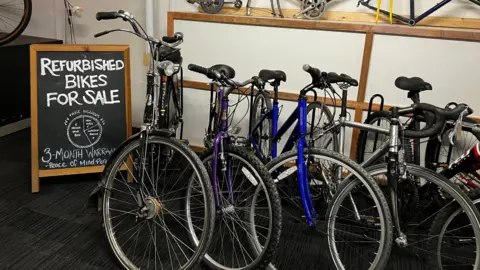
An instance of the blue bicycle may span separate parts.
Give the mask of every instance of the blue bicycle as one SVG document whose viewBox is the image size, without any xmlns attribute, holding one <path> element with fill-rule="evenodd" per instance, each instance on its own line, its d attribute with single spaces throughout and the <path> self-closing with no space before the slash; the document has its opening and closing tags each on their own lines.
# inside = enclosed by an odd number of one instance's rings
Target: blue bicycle
<svg viewBox="0 0 480 270">
<path fill-rule="evenodd" d="M 339 256 L 338 250 L 343 250 L 336 241 L 344 235 L 343 227 L 347 225 L 359 229 L 356 234 L 348 233 L 344 241 L 356 239 L 350 246 L 357 246 L 355 253 L 362 253 L 357 257 L 349 258 L 348 264 L 355 265 L 356 269 L 380 269 L 384 267 L 390 255 L 393 227 L 387 202 L 379 187 L 365 170 L 348 158 L 334 151 L 322 148 L 314 133 L 315 129 L 322 120 L 327 123 L 333 116 L 329 109 L 320 102 L 312 102 L 307 107 L 308 93 L 313 92 L 314 99 L 318 99 L 315 89 L 325 89 L 324 72 L 306 65 L 302 68 L 312 76 L 312 82 L 301 90 L 298 97 L 298 105 L 282 125 L 278 127 L 279 118 L 278 89 L 281 82 L 287 80 L 283 71 L 262 70 L 259 74 L 260 81 L 256 83 L 257 92 L 251 113 L 249 138 L 255 153 L 264 161 L 276 184 L 282 200 L 282 215 L 287 218 L 293 218 L 294 223 L 284 220 L 284 225 L 288 226 L 291 232 L 299 232 L 305 229 L 290 227 L 305 224 L 312 229 L 311 239 L 321 247 L 329 237 L 328 246 L 335 266 L 340 269 L 347 263 L 344 256 Z M 347 178 L 360 179 L 354 182 L 359 186 L 349 187 L 349 200 L 346 206 L 329 204 L 337 188 L 341 191 L 344 187 L 338 185 Z M 314 265 L 299 265 L 299 269 L 324 268 L 331 268 L 330 258 L 319 256 Z M 336 81 L 354 85 L 359 83 L 350 77 L 329 72 L 329 81 Z M 278 141 L 294 126 L 280 154 L 277 156 Z M 358 214 L 358 218 L 345 221 L 343 209 Z M 285 258 L 276 256 L 269 268 L 274 269 L 273 265 L 281 267 Z M 267 82 L 274 88 L 273 107 L 269 94 L 264 88 Z M 319 110 L 321 117 L 314 114 L 309 118 L 308 114 Z M 287 248 L 282 246 L 282 240 L 278 249 Z"/>
</svg>

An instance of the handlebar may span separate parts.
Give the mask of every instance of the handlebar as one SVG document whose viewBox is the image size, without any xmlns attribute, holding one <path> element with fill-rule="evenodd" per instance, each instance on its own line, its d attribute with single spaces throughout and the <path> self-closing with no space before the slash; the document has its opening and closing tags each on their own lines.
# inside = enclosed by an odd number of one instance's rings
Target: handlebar
<svg viewBox="0 0 480 270">
<path fill-rule="evenodd" d="M 322 73 L 319 69 L 309 66 L 311 65 L 306 64 L 304 65 L 303 66 L 303 70 L 310 74 L 312 78 L 313 84 L 316 84 L 322 77 Z"/>
<path fill-rule="evenodd" d="M 189 64 L 188 69 L 194 72 L 199 73 L 204 75 L 208 78 L 215 81 L 219 82 L 232 87 L 235 88 L 239 88 L 247 86 L 247 85 L 261 82 L 259 81 L 260 79 L 256 76 L 255 76 L 250 79 L 243 82 L 238 82 L 228 78 L 223 74 L 215 69 L 211 68 L 207 68 L 197 65 L 193 64 Z"/>
<path fill-rule="evenodd" d="M 406 130 L 402 133 L 407 137 L 418 138 L 424 138 L 434 136 L 440 133 L 443 128 L 445 124 L 446 120 L 454 120 L 459 118 L 463 112 L 467 110 L 469 114 L 473 112 L 468 105 L 464 104 L 459 104 L 453 109 L 446 109 L 440 108 L 430 104 L 424 103 L 419 103 L 412 106 L 405 108 L 396 108 L 399 114 L 417 113 L 424 114 L 424 116 L 426 112 L 433 114 L 433 117 L 427 117 L 427 123 L 426 127 L 421 130 L 415 131 L 410 130 Z"/>
<path fill-rule="evenodd" d="M 116 19 L 120 17 L 119 14 L 119 12 L 111 11 L 109 12 L 97 12 L 96 17 L 96 18 L 98 21 L 103 20 L 107 20 Z"/>
<path fill-rule="evenodd" d="M 94 35 L 95 38 L 105 35 L 112 32 L 118 31 L 127 32 L 135 35 L 149 42 L 169 47 L 176 47 L 183 42 L 183 34 L 179 32 L 175 33 L 173 37 L 164 37 L 160 40 L 154 38 L 147 35 L 143 29 L 132 15 L 128 12 L 123 11 L 122 9 L 117 12 L 113 11 L 103 12 L 96 12 L 96 18 L 98 21 L 105 20 L 109 20 L 121 18 L 125 21 L 129 22 L 133 30 L 132 31 L 125 29 L 116 29 L 100 32 Z"/>
</svg>

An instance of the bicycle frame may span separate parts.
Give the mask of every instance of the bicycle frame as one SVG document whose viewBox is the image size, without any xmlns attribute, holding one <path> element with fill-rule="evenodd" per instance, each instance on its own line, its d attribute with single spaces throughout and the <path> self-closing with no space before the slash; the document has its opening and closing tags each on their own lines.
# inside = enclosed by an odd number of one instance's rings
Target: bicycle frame
<svg viewBox="0 0 480 270">
<path fill-rule="evenodd" d="M 231 184 L 231 172 L 228 159 L 226 162 L 223 153 L 224 140 L 226 140 L 226 144 L 230 143 L 229 139 L 228 128 L 228 104 L 229 106 L 228 93 L 233 89 L 222 86 L 220 86 L 217 92 L 217 96 L 219 101 L 220 107 L 220 115 L 219 132 L 215 136 L 213 143 L 213 150 L 212 173 L 212 182 L 215 199 L 215 203 L 217 210 L 221 210 L 221 205 L 219 195 L 219 191 L 218 180 L 217 175 L 219 166 L 218 159 L 220 158 L 226 167 L 227 173 L 227 186 L 229 194 L 229 199 L 231 199 L 233 194 Z"/>
<path fill-rule="evenodd" d="M 308 167 L 305 161 L 304 152 L 305 147 L 308 147 L 305 138 L 307 131 L 307 98 L 306 93 L 314 87 L 310 85 L 300 91 L 297 107 L 287 119 L 285 123 L 277 130 L 278 120 L 278 100 L 277 91 L 275 91 L 274 104 L 273 102 L 272 110 L 264 114 L 260 120 L 251 131 L 249 137 L 257 155 L 262 156 L 257 143 L 253 135 L 260 127 L 263 122 L 268 118 L 272 119 L 272 158 L 277 157 L 277 144 L 286 131 L 297 121 L 294 130 L 288 139 L 282 151 L 284 153 L 293 149 L 295 141 L 297 141 L 297 169 L 298 167 L 297 176 L 298 186 L 300 193 L 302 204 L 304 210 L 307 223 L 310 226 L 315 227 L 315 219 L 317 216 L 313 204 L 310 192 L 308 176 L 307 171 Z"/>
<path fill-rule="evenodd" d="M 410 13 L 409 18 L 393 13 L 392 12 L 392 17 L 398 20 L 413 26 L 425 18 L 441 8 L 452 1 L 450 0 L 443 0 L 432 7 L 428 10 L 416 17 L 415 14 L 415 3 L 414 5 L 415 0 L 410 0 Z M 375 7 L 369 4 L 370 0 L 361 0 L 357 3 L 372 10 L 377 11 L 377 7 Z M 390 16 L 390 12 L 380 9 L 380 13 L 385 14 L 383 15 Z M 470 0 L 470 2 L 480 6 L 480 0 Z"/>
</svg>

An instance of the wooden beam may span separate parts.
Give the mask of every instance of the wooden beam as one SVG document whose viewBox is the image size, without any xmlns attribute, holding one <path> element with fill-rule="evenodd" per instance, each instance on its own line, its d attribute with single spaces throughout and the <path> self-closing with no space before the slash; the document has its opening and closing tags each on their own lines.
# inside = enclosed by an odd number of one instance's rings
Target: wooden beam
<svg viewBox="0 0 480 270">
<path fill-rule="evenodd" d="M 312 20 L 265 17 L 260 17 L 242 16 L 217 14 L 213 15 L 194 12 L 169 12 L 169 16 L 172 16 L 172 20 L 185 20 L 222 23 L 277 27 L 289 28 L 308 29 L 335 31 L 354 32 L 363 33 L 372 32 L 375 34 L 383 34 L 407 36 L 436 38 L 443 39 L 465 40 L 472 41 L 480 41 L 480 30 L 466 30 L 439 28 L 420 26 L 411 27 L 411 26 L 362 23 L 354 23 L 335 21 Z"/>
<path fill-rule="evenodd" d="M 367 32 L 365 37 L 365 41 L 363 55 L 361 70 L 359 85 L 359 89 L 357 95 L 357 102 L 361 104 L 365 102 L 366 89 L 369 71 L 373 42 L 374 36 L 373 32 Z M 353 129 L 352 133 L 350 155 L 351 159 L 355 160 L 356 156 L 357 148 L 357 144 L 356 144 L 360 131 L 359 129 Z M 363 111 L 360 105 L 355 110 L 354 122 L 362 122 Z"/>
<path fill-rule="evenodd" d="M 433 16 L 428 16 L 418 23 L 417 26 L 422 26 L 445 27 L 452 28 L 475 29 L 480 29 L 480 19 L 472 18 L 443 17 Z M 374 12 L 354 12 L 332 11 L 325 11 L 320 20 L 331 21 L 351 22 L 370 23 L 376 23 L 375 14 Z M 251 8 L 250 17 L 273 17 L 270 8 Z M 246 8 L 241 8 L 239 9 L 231 7 L 226 7 L 221 10 L 219 14 L 241 16 L 246 16 Z M 298 13 L 301 9 L 282 9 L 283 15 L 287 18 L 293 18 L 294 14 Z M 390 24 L 388 17 L 380 15 L 378 24 Z M 402 25 L 406 25 L 404 22 L 394 19 L 392 24 Z M 204 11 L 199 7 L 198 9 L 201 14 Z M 302 16 L 297 19 L 308 19 Z M 410 15 L 401 15 L 408 18 Z M 276 9 L 276 13 L 278 14 L 278 9 Z"/>
<path fill-rule="evenodd" d="M 210 86 L 207 82 L 189 81 L 184 81 L 184 88 L 190 88 L 199 90 L 210 91 Z M 280 100 L 295 102 L 299 101 L 298 100 L 298 94 L 279 90 L 278 96 Z M 336 104 L 341 104 L 341 99 L 336 99 L 334 101 L 328 98 L 326 100 L 322 99 L 316 99 L 325 103 L 326 105 L 333 106 Z M 352 100 L 347 100 L 347 108 L 351 109 L 355 109 L 361 105 L 357 102 Z M 240 88 L 242 89 L 232 91 L 235 94 L 250 95 L 250 88 Z M 309 94 L 307 102 L 311 103 L 314 101 L 314 97 Z"/>
</svg>

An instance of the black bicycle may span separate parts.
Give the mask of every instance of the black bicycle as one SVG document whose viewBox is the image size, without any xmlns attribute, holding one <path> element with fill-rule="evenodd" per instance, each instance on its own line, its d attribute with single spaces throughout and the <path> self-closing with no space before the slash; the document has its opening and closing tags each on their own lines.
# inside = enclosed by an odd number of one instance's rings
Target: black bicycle
<svg viewBox="0 0 480 270">
<path fill-rule="evenodd" d="M 182 43 L 182 34 L 178 33 L 171 37 L 165 37 L 161 40 L 148 36 L 139 23 L 127 12 L 121 10 L 117 12 L 98 12 L 96 16 L 97 20 L 122 19 L 130 24 L 134 30 L 120 29 L 109 30 L 94 35 L 98 37 L 117 31 L 127 32 L 143 39 L 149 43 L 153 55 L 148 73 L 147 101 L 144 113 L 144 122 L 139 132 L 129 138 L 120 145 L 111 156 L 106 165 L 100 182 L 90 196 L 100 198 L 103 212 L 103 225 L 111 248 L 120 265 L 126 269 L 192 269 L 201 261 L 210 245 L 214 227 L 215 213 L 212 188 L 208 174 L 202 162 L 194 152 L 183 143 L 174 138 L 175 134 L 171 124 L 165 124 L 162 106 L 157 106 L 159 99 L 161 104 L 165 104 L 162 98 L 166 96 L 160 89 L 159 83 L 170 79 L 155 81 L 161 75 L 169 77 L 176 73 L 175 62 L 181 59 L 174 48 Z M 195 207 L 185 206 L 186 193 L 188 198 L 195 198 Z M 192 243 L 191 238 L 193 230 L 197 238 L 196 243 Z M 163 51 L 162 47 L 170 48 Z"/>
</svg>

